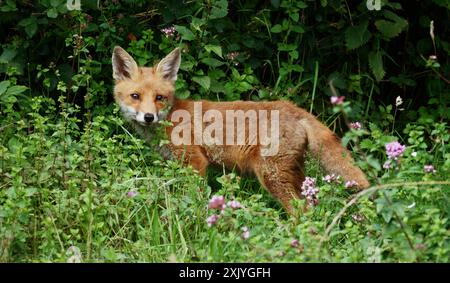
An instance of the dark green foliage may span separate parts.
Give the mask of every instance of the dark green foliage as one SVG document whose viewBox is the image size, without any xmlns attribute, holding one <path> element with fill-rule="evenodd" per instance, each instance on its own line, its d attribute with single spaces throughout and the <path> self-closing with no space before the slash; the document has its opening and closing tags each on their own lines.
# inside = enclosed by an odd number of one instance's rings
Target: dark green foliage
<svg viewBox="0 0 450 283">
<path fill-rule="evenodd" d="M 366 1 L 312 0 L 231 1 L 223 0 L 201 1 L 81 0 L 81 10 L 67 11 L 67 0 L 20 1 L 0 0 L 0 261 L 71 261 L 81 257 L 82 261 L 243 261 L 448 262 L 450 249 L 449 230 L 449 188 L 450 156 L 449 149 L 450 55 L 449 26 L 450 5 L 447 0 L 409 1 L 381 1 L 381 10 L 368 10 Z M 111 52 L 119 44 L 132 54 L 140 65 L 152 65 L 177 46 L 183 49 L 181 69 L 176 84 L 178 98 L 221 100 L 265 100 L 288 99 L 311 111 L 340 135 L 344 143 L 351 148 L 373 184 L 403 184 L 385 188 L 369 198 L 363 197 L 342 216 L 327 238 L 323 238 L 326 228 L 352 196 L 343 186 L 321 181 L 323 175 L 316 161 L 309 158 L 306 175 L 316 178 L 320 188 L 319 205 L 297 219 L 287 217 L 276 202 L 252 179 L 217 173 L 208 183 L 174 161 L 164 161 L 123 122 L 112 98 Z M 207 227 L 205 219 L 214 212 L 206 208 L 211 194 L 223 194 L 228 200 L 239 199 L 245 209 L 226 212 L 216 226 Z M 407 146 L 403 156 L 388 170 L 382 167 L 387 159 L 384 145 L 394 139 Z M 331 106 L 330 96 L 346 96 L 344 104 Z M 250 239 L 241 239 L 243 225 L 250 228 Z M 347 129 L 351 121 L 361 121 L 362 129 Z M 424 165 L 433 165 L 437 172 L 424 172 Z M 291 248 L 291 239 L 298 239 L 299 245 Z M 175 29 L 174 34 L 161 31 L 171 27 Z M 440 184 L 430 185 L 430 181 L 448 181 Z M 399 95 L 404 102 L 395 103 Z"/>
</svg>

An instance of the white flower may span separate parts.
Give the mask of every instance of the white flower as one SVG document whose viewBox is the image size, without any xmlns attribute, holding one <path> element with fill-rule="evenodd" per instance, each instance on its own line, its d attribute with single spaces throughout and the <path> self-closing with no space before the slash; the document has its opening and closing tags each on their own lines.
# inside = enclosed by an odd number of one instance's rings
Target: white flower
<svg viewBox="0 0 450 283">
<path fill-rule="evenodd" d="M 368 10 L 372 11 L 373 10 L 377 10 L 377 11 L 381 10 L 381 0 L 367 0 L 366 2 L 366 6 Z"/>
<path fill-rule="evenodd" d="M 396 99 L 396 105 L 397 107 L 401 105 L 402 103 L 403 105 L 403 101 L 401 97 L 399 95 Z"/>
</svg>

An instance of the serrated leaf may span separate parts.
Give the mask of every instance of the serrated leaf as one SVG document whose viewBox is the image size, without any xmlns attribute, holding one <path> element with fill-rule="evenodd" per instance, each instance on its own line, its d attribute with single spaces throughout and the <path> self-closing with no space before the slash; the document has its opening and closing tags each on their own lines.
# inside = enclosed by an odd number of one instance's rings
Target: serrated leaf
<svg viewBox="0 0 450 283">
<path fill-rule="evenodd" d="M 211 52 L 213 52 L 220 57 L 223 58 L 222 52 L 222 48 L 220 46 L 216 45 L 211 45 L 209 44 L 204 47 L 206 51 L 210 53 Z"/>
<path fill-rule="evenodd" d="M 176 31 L 180 34 L 182 39 L 185 40 L 190 41 L 194 40 L 195 37 L 191 30 L 190 30 L 184 26 L 175 25 L 174 28 L 175 26 Z"/>
<path fill-rule="evenodd" d="M 377 81 L 379 81 L 384 77 L 385 73 L 383 66 L 382 55 L 381 51 L 373 52 L 373 51 L 369 53 L 368 58 L 369 65 Z"/>
<path fill-rule="evenodd" d="M 361 23 L 360 25 L 349 27 L 345 32 L 345 41 L 347 49 L 350 50 L 355 49 L 360 47 L 369 41 L 371 34 L 367 29 L 368 25 L 368 21 Z"/>
<path fill-rule="evenodd" d="M 389 38 L 387 39 L 393 38 L 397 36 L 407 27 L 408 23 L 408 21 L 401 17 L 390 11 L 385 11 L 383 14 L 387 20 L 379 20 L 375 22 L 375 25 L 384 37 Z"/>
<path fill-rule="evenodd" d="M 216 19 L 225 17 L 228 13 L 228 1 L 226 0 L 215 0 L 217 1 L 212 1 L 212 7 L 210 17 L 210 19 Z"/>
<path fill-rule="evenodd" d="M 211 81 L 209 77 L 207 76 L 195 76 L 197 77 L 193 77 L 192 80 L 197 83 L 205 89 L 208 90 L 210 87 Z"/>
</svg>

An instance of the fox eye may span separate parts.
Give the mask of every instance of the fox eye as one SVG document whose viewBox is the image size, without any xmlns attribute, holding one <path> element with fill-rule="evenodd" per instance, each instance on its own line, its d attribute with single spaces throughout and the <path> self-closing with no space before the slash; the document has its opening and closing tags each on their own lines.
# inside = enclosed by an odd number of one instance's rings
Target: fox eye
<svg viewBox="0 0 450 283">
<path fill-rule="evenodd" d="M 161 95 L 157 95 L 156 98 L 157 101 L 160 101 L 164 99 L 165 98 Z"/>
<path fill-rule="evenodd" d="M 131 96 L 133 99 L 138 100 L 140 97 L 138 93 L 132 93 Z"/>
</svg>

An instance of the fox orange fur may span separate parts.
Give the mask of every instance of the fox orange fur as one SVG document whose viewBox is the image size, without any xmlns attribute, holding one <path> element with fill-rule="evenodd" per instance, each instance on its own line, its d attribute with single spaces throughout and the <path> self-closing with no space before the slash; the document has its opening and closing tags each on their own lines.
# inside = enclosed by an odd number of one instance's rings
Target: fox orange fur
<svg viewBox="0 0 450 283">
<path fill-rule="evenodd" d="M 272 156 L 261 156 L 261 143 L 251 144 L 247 138 L 245 145 L 208 145 L 204 143 L 196 145 L 177 145 L 170 143 L 167 147 L 173 156 L 190 165 L 204 177 L 207 168 L 211 163 L 231 169 L 237 169 L 243 173 L 250 173 L 256 176 L 260 182 L 272 195 L 279 200 L 288 212 L 292 212 L 292 199 L 301 198 L 300 189 L 301 185 L 305 178 L 304 173 L 304 161 L 306 149 L 319 159 L 321 164 L 328 173 L 338 174 L 346 181 L 356 181 L 358 188 L 368 188 L 369 183 L 364 173 L 356 166 L 350 154 L 341 144 L 339 139 L 335 134 L 308 112 L 287 101 L 261 102 L 240 101 L 228 102 L 213 102 L 202 100 L 202 114 L 211 109 L 215 109 L 225 116 L 225 110 L 279 110 L 279 149 L 277 154 Z M 115 47 L 112 58 L 113 68 L 113 77 L 115 81 L 114 96 L 122 111 L 125 118 L 132 123 L 138 132 L 150 141 L 154 125 L 162 119 L 171 120 L 172 114 L 177 110 L 185 110 L 194 116 L 194 101 L 176 99 L 174 95 L 174 84 L 176 80 L 181 58 L 180 49 L 175 49 L 155 66 L 151 68 L 143 67 L 138 67 L 134 59 L 122 47 Z M 173 128 L 179 124 L 175 121 L 172 126 L 166 126 L 166 132 L 170 138 Z M 208 124 L 204 121 L 203 128 Z M 192 139 L 194 134 L 192 130 Z"/>
</svg>

